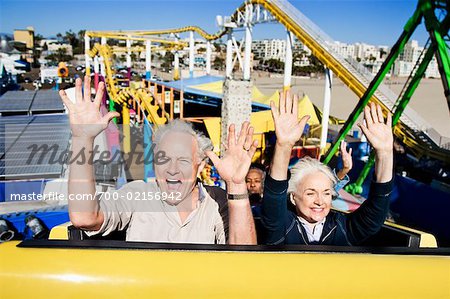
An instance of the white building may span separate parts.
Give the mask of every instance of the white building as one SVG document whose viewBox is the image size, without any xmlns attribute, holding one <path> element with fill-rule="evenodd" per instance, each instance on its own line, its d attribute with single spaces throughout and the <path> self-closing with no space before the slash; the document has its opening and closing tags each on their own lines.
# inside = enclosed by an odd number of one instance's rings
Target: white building
<svg viewBox="0 0 450 299">
<path fill-rule="evenodd" d="M 276 39 L 266 39 L 264 40 L 256 40 L 252 41 L 252 52 L 256 59 L 261 59 L 265 60 L 272 59 L 277 59 L 285 62 L 286 48 L 286 40 Z"/>
<path fill-rule="evenodd" d="M 332 45 L 333 50 L 339 54 L 341 56 L 345 58 L 356 58 L 355 53 L 355 45 L 338 42 L 334 42 L 336 43 Z"/>
<path fill-rule="evenodd" d="M 44 39 L 40 41 L 40 47 L 43 48 L 45 44 L 47 46 L 47 50 L 45 52 L 46 55 L 49 55 L 55 53 L 60 49 L 62 48 L 66 49 L 66 54 L 72 56 L 73 56 L 73 50 L 71 45 L 69 44 L 64 44 L 55 39 Z"/>
<path fill-rule="evenodd" d="M 4 66 L 7 72 L 12 74 L 14 76 L 18 74 L 22 74 L 26 72 L 25 68 L 23 64 L 24 63 L 17 62 L 21 60 L 21 54 L 19 53 L 8 54 L 4 53 L 0 53 L 0 65 Z"/>
<path fill-rule="evenodd" d="M 411 72 L 416 64 L 421 55 L 424 51 L 424 47 L 419 46 L 418 41 L 412 40 L 405 45 L 404 50 L 400 54 L 394 65 L 393 70 L 393 76 L 404 77 L 410 76 Z M 440 74 L 438 69 L 438 65 L 434 56 L 432 60 L 431 60 L 425 73 L 425 77 L 440 78 Z"/>
<path fill-rule="evenodd" d="M 72 46 L 68 44 L 59 44 L 54 43 L 47 45 L 48 48 L 47 53 L 50 54 L 56 53 L 59 49 L 63 49 L 67 50 L 64 52 L 68 55 L 72 56 L 73 54 Z"/>
</svg>

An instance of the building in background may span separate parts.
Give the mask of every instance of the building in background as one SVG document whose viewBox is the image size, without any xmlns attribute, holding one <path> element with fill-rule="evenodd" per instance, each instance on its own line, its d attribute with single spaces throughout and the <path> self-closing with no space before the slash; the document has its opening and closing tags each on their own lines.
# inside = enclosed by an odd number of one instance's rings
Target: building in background
<svg viewBox="0 0 450 299">
<path fill-rule="evenodd" d="M 20 50 L 23 54 L 25 56 L 23 56 L 26 61 L 30 63 L 34 63 L 34 28 L 30 26 L 25 29 L 18 29 L 14 30 L 14 40 L 15 44 L 14 46 Z"/>
</svg>

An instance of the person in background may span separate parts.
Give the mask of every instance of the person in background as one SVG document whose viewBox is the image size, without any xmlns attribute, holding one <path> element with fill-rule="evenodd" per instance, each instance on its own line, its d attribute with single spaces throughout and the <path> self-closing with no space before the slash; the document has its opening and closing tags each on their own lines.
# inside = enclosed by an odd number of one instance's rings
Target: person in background
<svg viewBox="0 0 450 299">
<path fill-rule="evenodd" d="M 336 185 L 335 186 L 335 191 L 338 192 L 342 189 L 348 184 L 350 180 L 348 176 L 348 174 L 352 168 L 353 164 L 352 155 L 352 148 L 349 148 L 348 152 L 347 150 L 347 143 L 343 140 L 340 145 L 340 156 L 342 160 L 342 167 L 343 168 L 338 171 L 334 170 L 334 173 L 336 177 L 337 181 Z"/>
</svg>

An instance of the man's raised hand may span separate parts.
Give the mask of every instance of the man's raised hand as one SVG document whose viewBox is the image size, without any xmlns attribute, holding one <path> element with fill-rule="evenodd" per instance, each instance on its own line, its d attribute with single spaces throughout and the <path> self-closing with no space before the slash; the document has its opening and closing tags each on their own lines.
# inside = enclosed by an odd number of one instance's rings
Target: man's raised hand
<svg viewBox="0 0 450 299">
<path fill-rule="evenodd" d="M 207 156 L 211 159 L 222 179 L 229 184 L 245 184 L 245 178 L 251 163 L 254 154 L 258 145 L 258 140 L 253 140 L 253 127 L 251 127 L 249 122 L 244 122 L 241 127 L 241 131 L 237 138 L 235 135 L 235 125 L 233 124 L 229 126 L 227 147 L 223 157 L 219 158 L 214 152 L 210 151 L 206 152 Z"/>
<path fill-rule="evenodd" d="M 60 90 L 59 94 L 63 102 L 69 111 L 69 118 L 73 137 L 86 138 L 92 139 L 105 129 L 111 119 L 120 115 L 118 112 L 110 112 L 103 116 L 100 112 L 100 105 L 103 97 L 105 86 L 103 82 L 99 82 L 98 90 L 93 101 L 91 99 L 91 82 L 90 77 L 85 76 L 84 81 L 84 93 L 82 90 L 82 80 L 77 77 L 75 84 L 75 90 L 76 102 L 74 103 L 70 100 L 64 90 Z"/>
</svg>

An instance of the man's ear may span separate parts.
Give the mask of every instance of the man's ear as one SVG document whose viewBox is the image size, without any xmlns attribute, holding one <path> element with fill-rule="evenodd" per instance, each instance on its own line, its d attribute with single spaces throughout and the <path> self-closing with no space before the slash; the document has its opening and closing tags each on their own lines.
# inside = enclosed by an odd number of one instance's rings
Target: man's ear
<svg viewBox="0 0 450 299">
<path fill-rule="evenodd" d="M 206 161 L 203 160 L 199 165 L 197 172 L 197 177 L 200 177 L 200 175 L 206 164 Z"/>
</svg>

